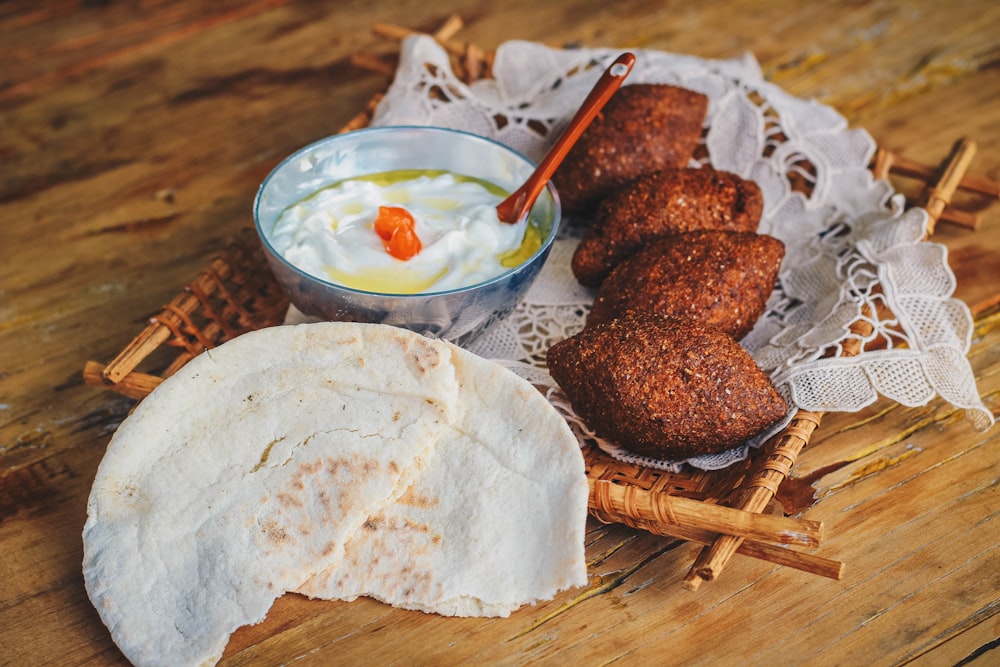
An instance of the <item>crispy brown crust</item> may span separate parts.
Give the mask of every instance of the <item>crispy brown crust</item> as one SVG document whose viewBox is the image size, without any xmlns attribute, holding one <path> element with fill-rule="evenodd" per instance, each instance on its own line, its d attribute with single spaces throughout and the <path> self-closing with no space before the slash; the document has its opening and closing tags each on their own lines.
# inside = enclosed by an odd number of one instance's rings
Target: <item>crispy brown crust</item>
<svg viewBox="0 0 1000 667">
<path fill-rule="evenodd" d="M 784 253 L 784 244 L 771 236 L 749 232 L 702 230 L 664 237 L 654 241 L 616 267 L 602 284 L 587 320 L 588 326 L 607 322 L 630 311 L 649 312 L 664 316 L 685 317 L 717 329 L 737 339 L 747 335 L 762 314 L 773 288 Z"/>
<path fill-rule="evenodd" d="M 634 453 L 664 460 L 678 460 L 697 455 L 716 453 L 738 446 L 785 416 L 786 403 L 746 351 L 729 336 L 688 320 L 636 313 L 585 330 L 552 346 L 548 353 L 548 368 L 576 411 L 599 436 L 615 442 Z"/>
<path fill-rule="evenodd" d="M 704 229 L 717 229 L 751 232 L 757 230 L 763 208 L 763 198 L 758 184 L 731 173 L 704 167 L 659 170 L 645 175 L 614 192 L 601 202 L 594 221 L 587 229 L 573 256 L 571 267 L 580 284 L 590 287 L 598 287 L 615 266 L 652 240 L 668 235 Z"/>
<path fill-rule="evenodd" d="M 593 213 L 601 199 L 613 190 L 646 173 L 659 169 L 685 166 L 697 147 L 708 106 L 707 97 L 691 90 L 663 84 L 633 84 L 621 88 L 588 127 L 564 159 L 553 177 L 564 211 L 569 214 L 588 215 Z"/>
</svg>

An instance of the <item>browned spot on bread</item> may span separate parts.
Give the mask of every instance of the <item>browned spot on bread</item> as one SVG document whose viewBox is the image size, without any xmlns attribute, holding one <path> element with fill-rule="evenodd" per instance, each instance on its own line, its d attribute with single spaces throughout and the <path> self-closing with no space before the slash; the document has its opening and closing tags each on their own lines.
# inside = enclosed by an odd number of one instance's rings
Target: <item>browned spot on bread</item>
<svg viewBox="0 0 1000 667">
<path fill-rule="evenodd" d="M 422 344 L 418 350 L 416 350 L 413 356 L 414 365 L 419 375 L 423 376 L 429 374 L 431 370 L 441 364 L 441 354 L 437 348 Z"/>
<path fill-rule="evenodd" d="M 291 534 L 273 518 L 267 518 L 260 524 L 261 530 L 264 534 L 265 542 L 270 546 L 278 548 L 295 543 L 295 541 Z"/>
<path fill-rule="evenodd" d="M 292 507 L 296 508 L 300 508 L 304 507 L 304 504 L 300 498 L 292 494 L 283 492 L 279 492 L 276 497 L 279 505 L 286 508 Z"/>
<path fill-rule="evenodd" d="M 419 533 L 428 533 L 431 531 L 430 527 L 426 523 L 422 523 L 410 520 L 408 520 L 405 525 L 408 530 Z"/>
<path fill-rule="evenodd" d="M 411 486 L 403 493 L 397 501 L 399 504 L 428 509 L 435 507 L 441 502 L 439 498 L 422 495 L 415 486 Z"/>
<path fill-rule="evenodd" d="M 314 460 L 310 461 L 304 461 L 299 464 L 298 471 L 304 475 L 315 475 L 322 469 L 323 465 L 322 461 L 318 460 Z"/>
<path fill-rule="evenodd" d="M 321 464 L 327 475 L 333 477 L 337 475 L 341 469 L 347 465 L 346 460 L 335 458 L 329 458 L 325 460 L 325 465 Z M 318 473 L 318 470 L 314 471 Z"/>
<path fill-rule="evenodd" d="M 354 461 L 361 473 L 366 477 L 370 477 L 374 473 L 381 469 L 380 463 L 375 459 L 368 457 L 355 456 L 355 460 Z"/>
<path fill-rule="evenodd" d="M 354 501 L 351 489 L 365 484 L 382 469 L 377 459 L 355 454 L 348 458 L 326 458 L 322 464 L 323 478 L 315 483 L 325 487 L 329 491 L 335 494 L 335 498 L 329 499 L 325 497 L 324 505 L 331 514 L 334 507 L 342 514 L 348 513 Z"/>
</svg>

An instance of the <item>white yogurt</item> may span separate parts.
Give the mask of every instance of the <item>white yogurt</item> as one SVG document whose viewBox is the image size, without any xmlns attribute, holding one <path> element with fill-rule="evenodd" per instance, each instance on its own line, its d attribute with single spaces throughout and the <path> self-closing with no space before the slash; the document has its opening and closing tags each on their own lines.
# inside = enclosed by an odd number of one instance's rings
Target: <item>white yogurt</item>
<svg viewBox="0 0 1000 667">
<path fill-rule="evenodd" d="M 499 222 L 495 207 L 503 198 L 502 193 L 479 182 L 444 173 L 399 172 L 343 181 L 321 190 L 285 210 L 277 222 L 271 238 L 274 248 L 301 270 L 344 286 L 367 291 L 402 294 L 441 291 L 472 285 L 501 274 L 527 258 L 538 246 L 538 235 L 533 228 L 526 238 L 526 221 L 515 225 Z M 420 252 L 406 261 L 391 257 L 373 226 L 380 205 L 405 208 L 415 219 L 414 229 L 423 246 Z"/>
</svg>

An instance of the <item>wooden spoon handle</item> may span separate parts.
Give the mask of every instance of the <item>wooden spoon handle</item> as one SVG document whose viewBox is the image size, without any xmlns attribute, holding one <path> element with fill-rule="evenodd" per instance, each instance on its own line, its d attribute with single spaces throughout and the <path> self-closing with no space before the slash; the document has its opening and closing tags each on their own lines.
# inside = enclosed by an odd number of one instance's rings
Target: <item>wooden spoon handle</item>
<svg viewBox="0 0 1000 667">
<path fill-rule="evenodd" d="M 623 53 L 608 67 L 594 86 L 570 122 L 528 179 L 508 197 L 496 207 L 500 221 L 514 224 L 527 215 L 539 195 L 558 166 L 586 128 L 619 88 L 634 66 L 635 56 L 631 53 Z"/>
</svg>

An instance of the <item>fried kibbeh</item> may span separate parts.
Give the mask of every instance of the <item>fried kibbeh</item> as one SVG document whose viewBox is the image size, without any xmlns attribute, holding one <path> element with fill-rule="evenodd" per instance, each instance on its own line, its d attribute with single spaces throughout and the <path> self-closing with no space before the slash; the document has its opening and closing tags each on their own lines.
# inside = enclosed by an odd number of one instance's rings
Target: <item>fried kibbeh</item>
<svg viewBox="0 0 1000 667">
<path fill-rule="evenodd" d="M 708 106 L 708 98 L 700 93 L 683 88 L 664 84 L 634 84 L 622 87 L 586 129 L 555 172 L 553 178 L 559 193 L 563 211 L 569 214 L 592 215 L 601 200 L 613 190 L 646 173 L 660 169 L 687 165 L 699 142 Z"/>
<path fill-rule="evenodd" d="M 549 371 L 566 395 L 575 411 L 598 435 L 636 454 L 663 460 L 680 460 L 693 456 L 716 453 L 736 447 L 784 417 L 788 406 L 743 346 L 724 333 L 683 318 L 668 318 L 648 313 L 632 313 L 624 317 L 587 329 L 550 347 L 547 360 Z"/>
<path fill-rule="evenodd" d="M 780 240 L 763 233 L 703 230 L 663 237 L 652 242 L 616 267 L 600 287 L 587 320 L 587 326 L 607 322 L 630 311 L 649 312 L 664 316 L 685 317 L 717 329 L 739 340 L 749 332 L 763 313 L 773 290 L 786 247 Z"/>
<path fill-rule="evenodd" d="M 659 170 L 642 176 L 611 194 L 601 202 L 593 222 L 586 230 L 572 257 L 571 268 L 579 283 L 588 287 L 598 287 L 616 265 L 652 240 L 668 235 L 704 229 L 718 229 L 749 232 L 756 231 L 763 211 L 763 197 L 758 184 L 732 173 L 704 167 Z"/>
</svg>

